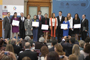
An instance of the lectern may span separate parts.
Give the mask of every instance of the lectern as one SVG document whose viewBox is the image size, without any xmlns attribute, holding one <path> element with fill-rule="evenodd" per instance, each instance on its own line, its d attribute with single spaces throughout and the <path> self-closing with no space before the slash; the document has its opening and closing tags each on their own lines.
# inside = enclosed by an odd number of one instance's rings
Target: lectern
<svg viewBox="0 0 90 60">
<path fill-rule="evenodd" d="M 0 20 L 0 37 L 2 37 L 2 20 Z"/>
</svg>

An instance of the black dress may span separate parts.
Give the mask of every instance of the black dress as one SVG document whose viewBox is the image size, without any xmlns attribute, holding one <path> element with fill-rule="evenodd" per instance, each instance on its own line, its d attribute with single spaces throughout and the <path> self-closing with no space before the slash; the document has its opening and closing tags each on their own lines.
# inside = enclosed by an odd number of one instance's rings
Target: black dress
<svg viewBox="0 0 90 60">
<path fill-rule="evenodd" d="M 80 19 L 75 20 L 74 18 L 73 23 L 73 27 L 74 25 L 75 24 L 80 24 Z M 74 34 L 79 34 L 79 28 L 75 28 L 74 30 Z"/>
<path fill-rule="evenodd" d="M 41 23 L 49 26 L 49 18 L 43 18 L 41 22 Z M 43 30 L 43 32 L 49 32 L 49 28 L 48 30 Z"/>
</svg>

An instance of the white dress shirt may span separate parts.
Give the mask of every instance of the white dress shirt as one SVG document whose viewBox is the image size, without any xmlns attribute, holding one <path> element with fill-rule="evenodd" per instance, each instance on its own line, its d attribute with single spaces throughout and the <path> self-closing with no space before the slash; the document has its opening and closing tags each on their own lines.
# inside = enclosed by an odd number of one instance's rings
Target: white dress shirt
<svg viewBox="0 0 90 60">
<path fill-rule="evenodd" d="M 59 16 L 60 22 L 62 18 L 62 17 L 63 16 Z"/>
<path fill-rule="evenodd" d="M 21 20 L 24 21 L 26 19 L 23 17 L 21 17 Z"/>
<path fill-rule="evenodd" d="M 39 20 L 41 16 L 42 15 L 38 15 Z"/>
<path fill-rule="evenodd" d="M 68 20 L 70 24 L 70 27 L 68 28 L 73 28 L 73 19 L 72 16 L 70 20 Z"/>
<path fill-rule="evenodd" d="M 52 18 L 52 26 L 55 26 L 55 19 L 56 19 L 56 26 L 58 26 L 58 23 L 57 18 L 56 18 Z M 49 20 L 49 24 L 51 27 L 51 20 Z"/>
<path fill-rule="evenodd" d="M 85 18 L 81 21 L 84 22 Z"/>
</svg>

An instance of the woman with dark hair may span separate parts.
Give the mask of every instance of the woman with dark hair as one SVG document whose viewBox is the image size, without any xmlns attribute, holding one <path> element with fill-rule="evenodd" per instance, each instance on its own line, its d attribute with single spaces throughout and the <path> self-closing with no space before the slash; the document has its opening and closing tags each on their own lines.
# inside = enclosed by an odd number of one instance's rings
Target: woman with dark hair
<svg viewBox="0 0 90 60">
<path fill-rule="evenodd" d="M 89 45 L 88 43 L 84 45 L 84 49 L 79 52 L 84 55 L 84 60 L 88 55 L 89 57 L 90 51 L 90 43 Z"/>
<path fill-rule="evenodd" d="M 50 51 L 46 58 L 46 60 L 60 60 L 59 56 L 56 52 L 52 51 L 51 53 Z"/>
<path fill-rule="evenodd" d="M 5 51 L 5 47 L 3 47 L 4 42 L 1 38 L 0 41 L 0 51 Z"/>
<path fill-rule="evenodd" d="M 80 24 L 80 19 L 78 14 L 76 13 L 73 20 L 73 26 L 76 24 Z M 78 40 L 79 28 L 74 28 L 75 39 Z"/>
<path fill-rule="evenodd" d="M 49 21 L 48 14 L 46 13 L 43 15 L 45 16 L 42 20 L 42 24 L 48 25 L 49 26 Z M 48 34 L 49 30 L 49 28 L 48 26 L 48 30 L 45 30 L 43 31 L 44 33 L 45 42 L 47 43 Z"/>
<path fill-rule="evenodd" d="M 32 20 L 29 18 L 32 16 L 28 15 L 27 14 L 27 18 L 24 23 L 25 33 L 26 36 L 30 36 L 33 35 L 32 31 L 33 29 L 32 24 Z"/>
<path fill-rule="evenodd" d="M 33 26 L 33 41 L 36 42 L 38 41 L 38 30 L 39 26 Z M 39 22 L 39 20 L 38 20 L 36 15 L 35 14 L 33 20 L 32 18 L 32 23 L 35 22 Z"/>
<path fill-rule="evenodd" d="M 55 17 L 55 13 L 52 13 L 52 17 L 50 18 L 49 22 L 51 33 L 51 38 L 54 39 L 55 39 L 56 35 L 56 31 L 58 24 L 57 18 Z"/>
<path fill-rule="evenodd" d="M 16 33 L 16 39 L 18 39 L 18 38 L 19 26 L 12 25 L 12 38 L 14 38 L 14 34 Z M 19 18 L 17 16 L 17 12 L 15 12 L 11 20 L 11 25 L 13 21 L 14 20 L 19 21 Z"/>
</svg>

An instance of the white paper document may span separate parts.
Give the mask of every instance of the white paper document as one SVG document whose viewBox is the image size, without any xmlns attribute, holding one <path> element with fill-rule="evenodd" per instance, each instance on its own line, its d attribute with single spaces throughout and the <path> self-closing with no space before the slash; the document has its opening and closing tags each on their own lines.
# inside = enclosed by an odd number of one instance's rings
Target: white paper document
<svg viewBox="0 0 90 60">
<path fill-rule="evenodd" d="M 19 26 L 19 21 L 13 20 L 12 25 Z"/>
<path fill-rule="evenodd" d="M 61 29 L 68 29 L 68 25 L 66 24 L 61 24 Z"/>
<path fill-rule="evenodd" d="M 39 27 L 39 22 L 32 22 L 32 26 L 35 27 Z"/>
<path fill-rule="evenodd" d="M 48 25 L 42 24 L 41 29 L 42 30 L 48 30 Z"/>
<path fill-rule="evenodd" d="M 74 28 L 81 28 L 81 24 L 74 24 Z"/>
</svg>

